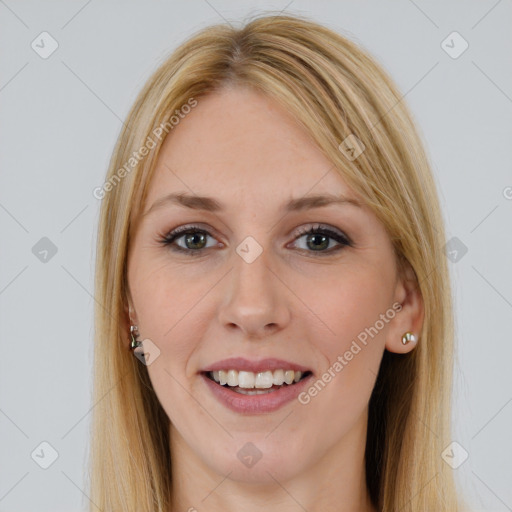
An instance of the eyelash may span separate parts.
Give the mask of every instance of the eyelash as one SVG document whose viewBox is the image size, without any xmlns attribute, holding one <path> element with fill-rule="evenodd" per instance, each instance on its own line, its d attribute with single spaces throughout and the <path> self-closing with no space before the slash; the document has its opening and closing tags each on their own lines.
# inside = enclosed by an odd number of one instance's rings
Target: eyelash
<svg viewBox="0 0 512 512">
<path fill-rule="evenodd" d="M 170 232 L 159 240 L 160 243 L 174 251 L 192 256 L 199 256 L 207 249 L 186 249 L 174 244 L 175 241 L 187 234 L 191 234 L 202 233 L 211 236 L 209 232 L 195 225 L 182 226 Z M 330 254 L 341 250 L 345 247 L 352 247 L 353 243 L 346 235 L 322 226 L 318 225 L 308 228 L 301 228 L 294 241 L 306 235 L 313 234 L 318 234 L 325 235 L 337 241 L 340 245 L 333 249 L 333 248 L 323 251 L 308 251 L 305 249 L 300 249 L 312 253 L 316 253 L 321 256 Z"/>
</svg>

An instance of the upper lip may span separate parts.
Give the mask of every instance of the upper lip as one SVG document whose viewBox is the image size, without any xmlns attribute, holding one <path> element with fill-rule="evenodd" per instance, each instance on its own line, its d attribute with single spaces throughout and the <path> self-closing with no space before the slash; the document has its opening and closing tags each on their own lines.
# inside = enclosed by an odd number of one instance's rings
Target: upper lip
<svg viewBox="0 0 512 512">
<path fill-rule="evenodd" d="M 275 358 L 269 358 L 257 360 L 249 360 L 242 357 L 237 357 L 220 360 L 202 369 L 203 372 L 226 370 L 234 369 L 239 370 L 253 372 L 273 371 L 278 369 L 300 371 L 304 372 L 311 371 L 310 369 L 297 363 Z"/>
</svg>

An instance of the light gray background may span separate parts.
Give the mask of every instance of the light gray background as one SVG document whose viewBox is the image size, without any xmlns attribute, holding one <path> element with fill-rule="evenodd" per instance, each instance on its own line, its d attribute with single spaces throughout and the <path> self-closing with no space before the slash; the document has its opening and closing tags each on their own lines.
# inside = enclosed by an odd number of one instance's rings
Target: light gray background
<svg viewBox="0 0 512 512">
<path fill-rule="evenodd" d="M 400 87 L 417 120 L 436 174 L 449 238 L 458 237 L 469 250 L 456 263 L 450 262 L 456 303 L 457 357 L 454 397 L 454 438 L 470 455 L 454 473 L 477 511 L 512 511 L 512 342 L 510 332 L 512 320 L 512 179 L 511 162 L 512 60 L 512 1 L 316 1 L 236 2 L 232 0 L 194 0 L 183 2 L 90 0 L 50 2 L 0 0 L 0 158 L 1 172 L 0 195 L 0 329 L 1 337 L 0 386 L 0 512 L 85 510 L 87 504 L 85 471 L 91 401 L 93 282 L 95 235 L 100 203 L 91 193 L 102 182 L 116 137 L 134 97 L 156 64 L 189 34 L 206 25 L 227 19 L 233 22 L 268 9 L 308 15 L 362 44 L 386 67 Z M 45 30 L 60 44 L 50 58 L 42 59 L 30 45 Z M 30 456 L 46 440 L 58 453 L 58 459 L 45 471 Z M 455 60 L 440 45 L 455 30 L 469 43 L 469 48 Z M 50 238 L 58 252 L 44 264 L 31 250 L 42 237 Z M 43 446 L 45 457 L 51 452 Z"/>
</svg>

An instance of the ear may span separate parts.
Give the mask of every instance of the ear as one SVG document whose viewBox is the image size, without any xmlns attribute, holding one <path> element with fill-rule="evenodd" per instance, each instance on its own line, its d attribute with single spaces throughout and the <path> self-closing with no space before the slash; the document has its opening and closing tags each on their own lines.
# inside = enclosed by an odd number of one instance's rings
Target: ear
<svg viewBox="0 0 512 512">
<path fill-rule="evenodd" d="M 126 321 L 129 322 L 129 325 L 138 325 L 137 317 L 134 308 L 133 303 L 129 289 L 128 288 L 126 293 L 127 297 L 127 301 L 124 308 Z"/>
<path fill-rule="evenodd" d="M 405 267 L 399 275 L 395 292 L 395 297 L 394 302 L 401 303 L 401 309 L 389 323 L 388 329 L 386 337 L 385 347 L 388 351 L 398 353 L 408 353 L 414 349 L 419 340 L 419 334 L 422 328 L 424 317 L 424 306 L 423 299 L 418 284 L 416 275 L 409 263 L 405 263 Z M 402 341 L 402 336 L 408 331 L 413 333 L 415 337 L 415 341 L 410 341 L 404 345 Z"/>
</svg>

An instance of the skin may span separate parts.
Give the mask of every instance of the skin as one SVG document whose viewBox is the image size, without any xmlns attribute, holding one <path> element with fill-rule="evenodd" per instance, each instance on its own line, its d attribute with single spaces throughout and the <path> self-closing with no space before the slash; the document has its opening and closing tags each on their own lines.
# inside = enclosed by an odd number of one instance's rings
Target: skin
<svg viewBox="0 0 512 512">
<path fill-rule="evenodd" d="M 176 126 L 164 142 L 145 205 L 144 214 L 156 200 L 174 191 L 213 197 L 226 207 L 222 212 L 209 212 L 168 204 L 141 217 L 130 247 L 128 263 L 129 320 L 139 326 L 141 339 L 149 339 L 160 349 L 160 355 L 147 367 L 154 389 L 171 422 L 170 437 L 173 478 L 172 510 L 254 511 L 263 509 L 286 511 L 372 511 L 365 482 L 364 455 L 369 401 L 384 350 L 403 353 L 413 350 L 415 343 L 401 344 L 404 331 L 419 333 L 423 319 L 423 304 L 410 276 L 399 277 L 390 239 L 381 223 L 366 206 L 330 205 L 284 214 L 280 209 L 288 199 L 327 193 L 358 199 L 303 129 L 280 107 L 262 94 L 243 87 L 229 87 L 200 99 L 197 106 Z M 271 356 L 306 365 L 318 379 L 364 330 L 374 324 L 397 301 L 403 308 L 384 326 L 322 390 L 305 405 L 295 400 L 272 413 L 244 415 L 229 410 L 211 394 L 198 372 L 207 365 L 234 355 L 256 360 Z M 202 253 L 197 256 L 178 253 L 159 241 L 174 228 L 193 223 L 206 232 L 204 241 L 181 237 L 173 243 Z M 299 235 L 297 228 L 317 226 L 318 222 L 349 237 L 354 246 L 343 246 L 331 237 L 322 245 L 322 234 Z M 248 235 L 254 238 L 264 251 L 249 264 L 235 250 Z M 240 462 L 236 453 L 248 442 L 254 443 L 263 455 L 251 469 Z M 320 239 L 321 250 L 315 250 L 314 242 Z"/>
</svg>

